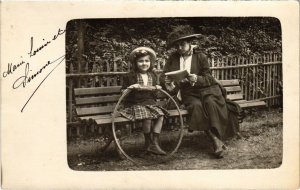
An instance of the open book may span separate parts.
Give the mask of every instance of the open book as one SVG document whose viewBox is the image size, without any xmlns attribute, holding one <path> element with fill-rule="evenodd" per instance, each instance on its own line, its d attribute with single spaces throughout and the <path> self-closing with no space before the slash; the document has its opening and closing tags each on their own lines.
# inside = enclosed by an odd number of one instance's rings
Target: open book
<svg viewBox="0 0 300 190">
<path fill-rule="evenodd" d="M 187 70 L 176 70 L 178 71 L 174 71 L 165 73 L 166 76 L 169 76 L 167 77 L 174 81 L 179 81 L 184 79 L 188 77 L 189 73 L 188 74 Z"/>
</svg>

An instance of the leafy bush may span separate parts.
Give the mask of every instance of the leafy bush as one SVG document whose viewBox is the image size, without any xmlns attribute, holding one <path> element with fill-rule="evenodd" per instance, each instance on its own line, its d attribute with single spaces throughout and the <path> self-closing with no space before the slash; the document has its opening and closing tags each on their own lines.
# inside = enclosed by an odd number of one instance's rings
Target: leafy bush
<svg viewBox="0 0 300 190">
<path fill-rule="evenodd" d="M 120 19 L 104 19 L 72 20 L 67 25 L 66 44 L 67 72 L 70 72 L 70 64 L 73 63 L 73 72 L 78 72 L 79 68 L 77 63 L 81 61 L 80 68 L 80 72 L 92 72 L 107 71 L 108 67 L 112 71 L 114 62 L 120 66 L 118 71 L 127 71 L 130 66 L 128 63 L 128 56 L 133 49 L 139 46 L 147 46 L 153 48 L 157 54 L 157 63 L 162 67 L 166 59 L 174 49 L 167 50 L 167 37 L 174 27 L 181 25 L 188 25 L 194 28 L 194 32 L 204 35 L 193 43 L 197 46 L 196 50 L 203 51 L 209 56 L 224 55 L 222 56 L 233 55 L 250 56 L 256 54 L 263 54 L 267 52 L 281 52 L 281 27 L 278 19 L 270 17 L 215 17 L 213 18 L 203 17 L 197 18 L 142 18 Z"/>
</svg>

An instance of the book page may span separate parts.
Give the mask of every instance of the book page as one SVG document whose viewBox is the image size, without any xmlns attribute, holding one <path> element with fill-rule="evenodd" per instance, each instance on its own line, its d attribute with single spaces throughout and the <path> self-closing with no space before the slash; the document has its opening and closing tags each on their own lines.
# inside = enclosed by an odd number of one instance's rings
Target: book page
<svg viewBox="0 0 300 190">
<path fill-rule="evenodd" d="M 177 70 L 179 71 L 174 71 L 165 73 L 165 75 L 169 77 L 171 79 L 175 81 L 179 81 L 184 79 L 188 77 L 188 73 L 187 70 Z"/>
</svg>

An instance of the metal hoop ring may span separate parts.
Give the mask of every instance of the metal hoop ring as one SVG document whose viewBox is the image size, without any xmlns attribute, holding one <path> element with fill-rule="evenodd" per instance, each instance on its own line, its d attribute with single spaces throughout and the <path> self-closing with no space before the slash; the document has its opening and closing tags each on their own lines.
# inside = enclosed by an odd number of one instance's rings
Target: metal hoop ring
<svg viewBox="0 0 300 190">
<path fill-rule="evenodd" d="M 119 100 L 116 105 L 112 114 L 112 126 L 113 136 L 116 144 L 121 153 L 129 160 L 136 164 L 141 164 L 139 163 L 133 159 L 128 155 L 126 153 L 122 148 L 119 142 L 116 134 L 115 119 L 117 112 L 119 106 L 122 101 L 132 90 L 130 89 L 126 89 L 123 93 L 119 99 Z M 165 91 L 161 89 L 156 89 L 158 90 L 170 98 L 175 105 L 177 110 L 179 114 L 180 122 L 180 134 L 178 142 L 175 148 L 172 152 L 168 153 L 167 157 L 169 157 L 173 155 L 178 149 L 181 143 L 183 136 L 184 127 L 183 122 L 182 113 L 181 115 L 180 109 L 173 97 Z"/>
</svg>

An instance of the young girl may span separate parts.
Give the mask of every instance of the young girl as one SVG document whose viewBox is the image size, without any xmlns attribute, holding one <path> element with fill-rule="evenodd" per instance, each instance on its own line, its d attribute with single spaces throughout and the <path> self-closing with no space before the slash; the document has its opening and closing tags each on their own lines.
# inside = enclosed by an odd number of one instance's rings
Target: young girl
<svg viewBox="0 0 300 190">
<path fill-rule="evenodd" d="M 145 138 L 145 150 L 156 154 L 165 155 L 166 153 L 159 145 L 159 134 L 160 134 L 163 122 L 163 116 L 169 114 L 166 110 L 156 104 L 156 97 L 154 91 L 144 91 L 146 90 L 138 91 L 137 88 L 145 86 L 154 86 L 158 89 L 162 87 L 157 84 L 156 77 L 152 71 L 153 67 L 156 57 L 155 52 L 150 48 L 144 47 L 140 47 L 133 50 L 130 55 L 130 60 L 132 67 L 132 71 L 125 76 L 123 82 L 123 89 L 129 88 L 133 89 L 126 98 L 124 102 L 125 102 L 125 108 L 119 112 L 121 115 L 133 121 L 142 120 L 144 136 Z M 154 121 L 153 129 L 151 131 L 151 120 L 155 120 Z"/>
</svg>

